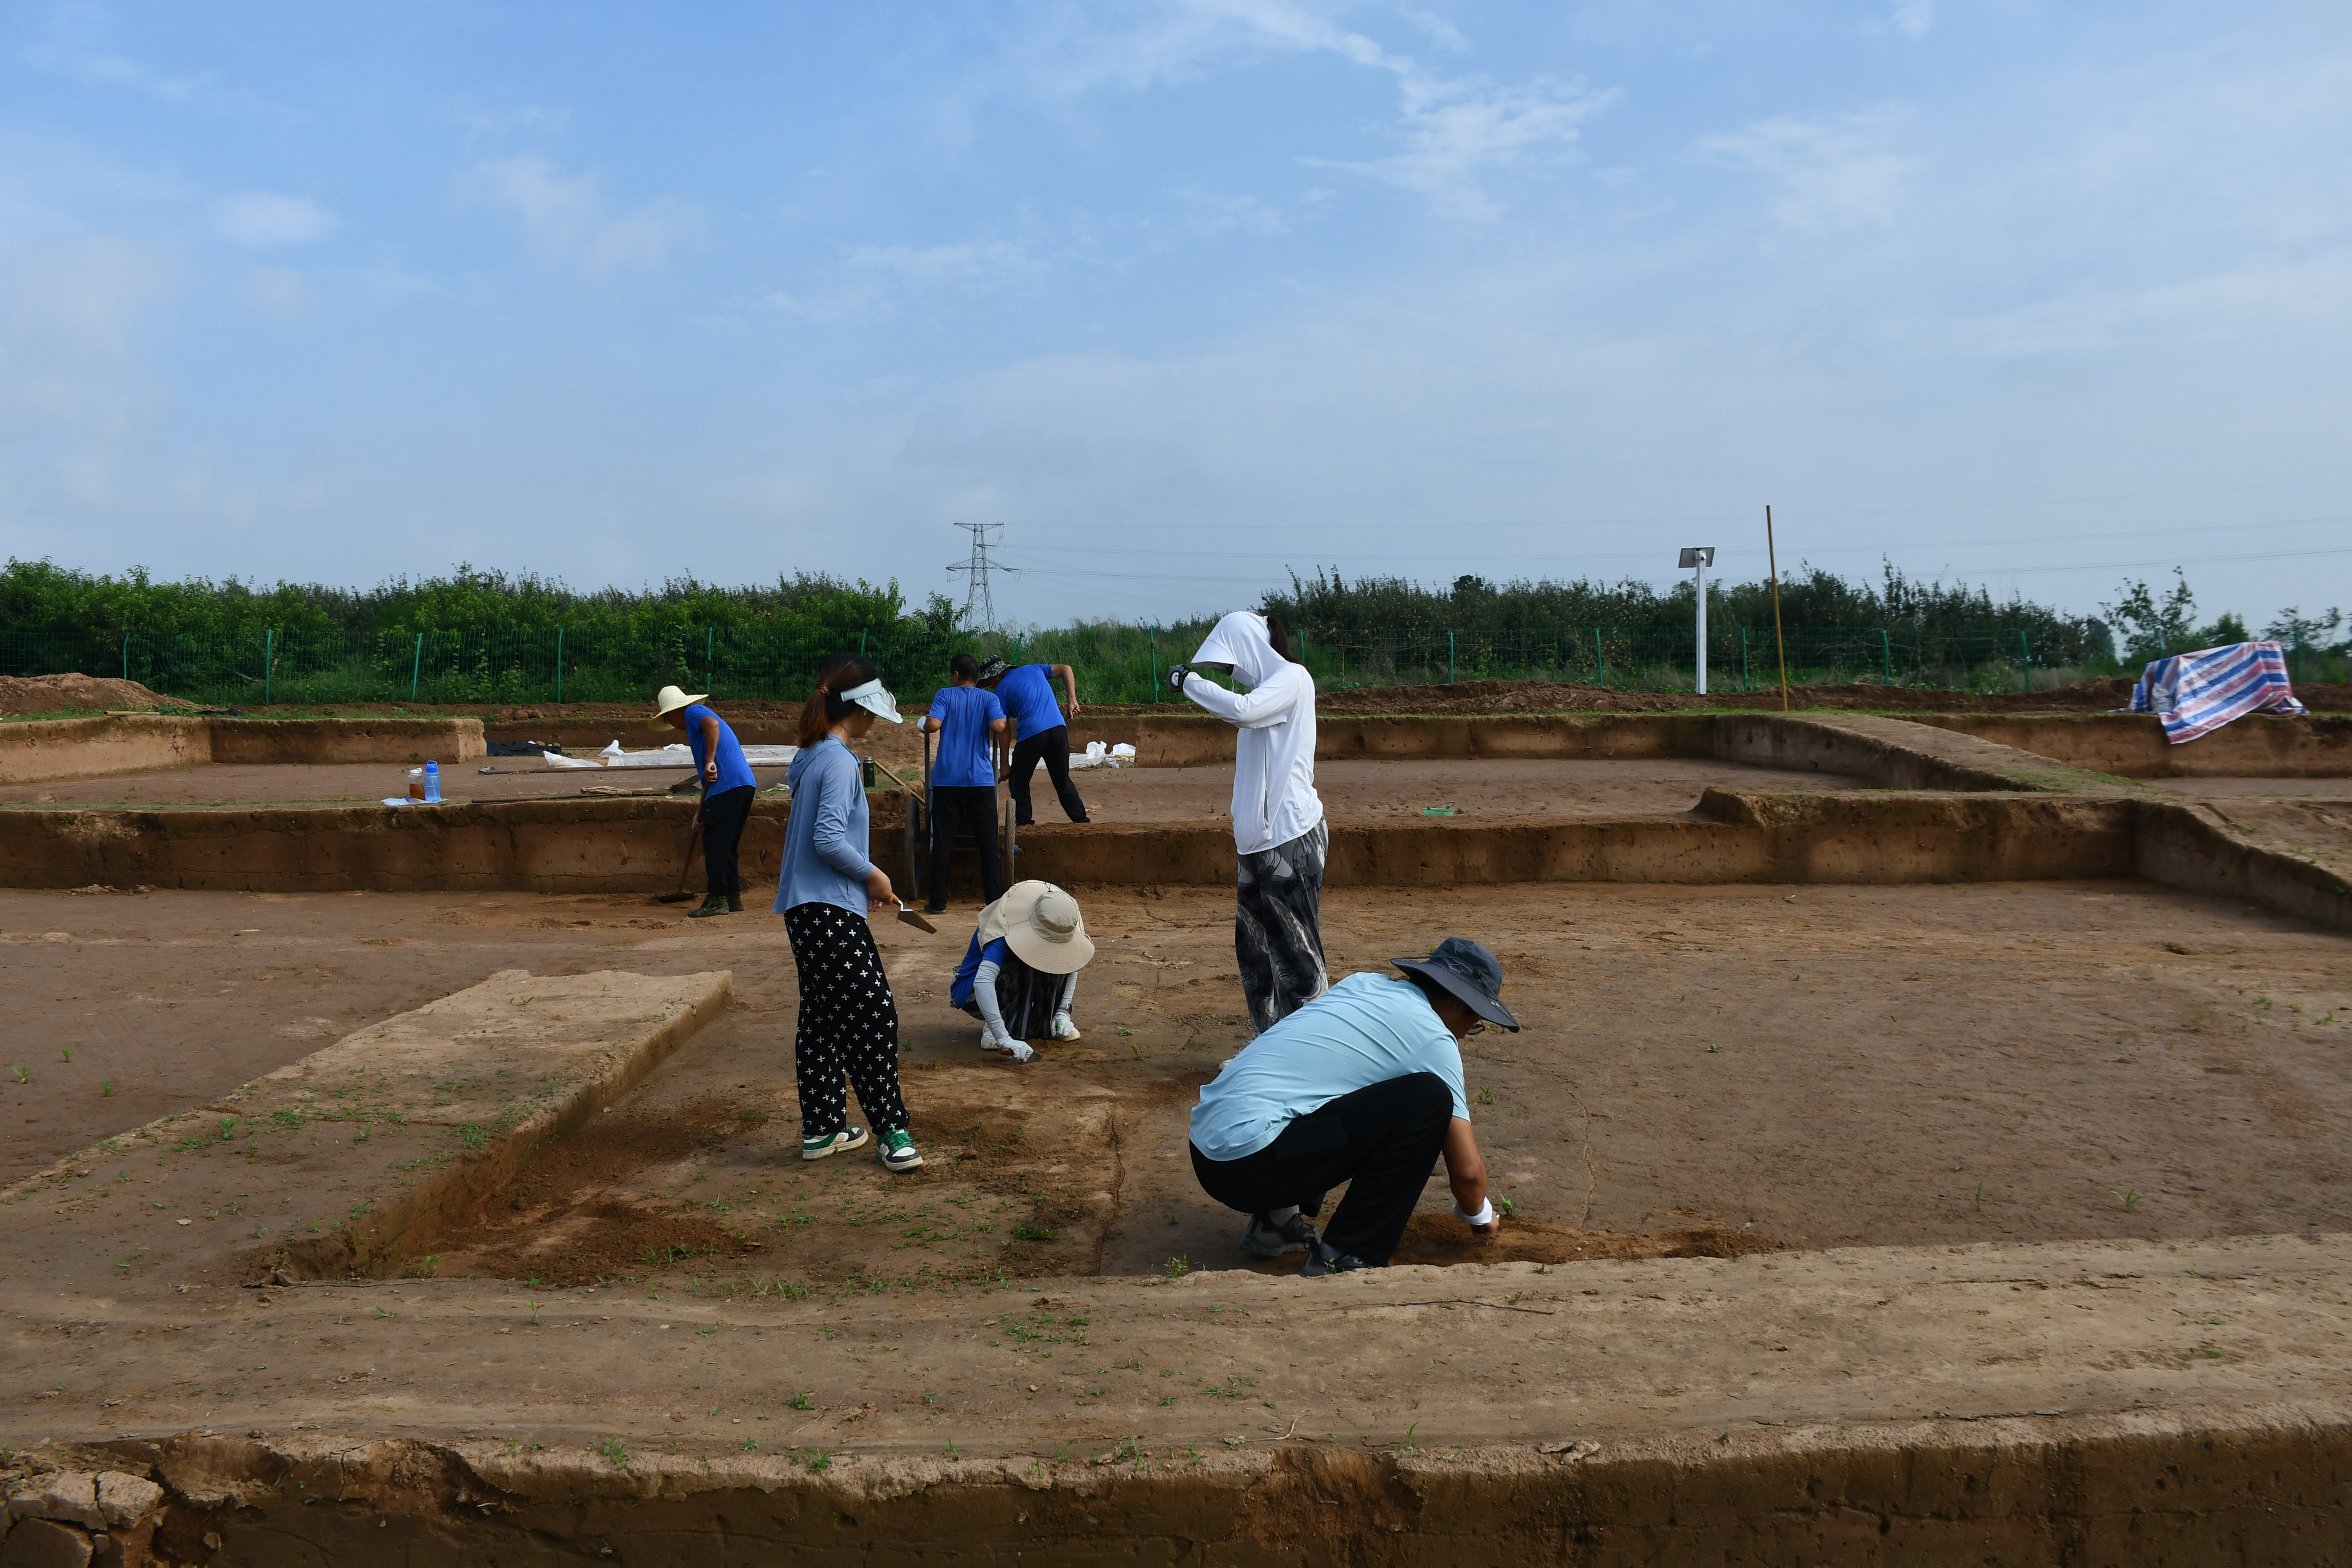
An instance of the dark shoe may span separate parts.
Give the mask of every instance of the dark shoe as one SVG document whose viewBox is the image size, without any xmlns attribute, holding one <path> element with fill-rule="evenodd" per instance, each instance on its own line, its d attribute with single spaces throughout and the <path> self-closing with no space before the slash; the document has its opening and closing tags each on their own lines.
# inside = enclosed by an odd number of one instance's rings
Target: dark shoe
<svg viewBox="0 0 2352 1568">
<path fill-rule="evenodd" d="M 1319 1278 L 1328 1275 L 1362 1270 L 1376 1267 L 1353 1255 L 1339 1253 L 1328 1244 L 1318 1240 L 1300 1272 L 1301 1278 Z"/>
<path fill-rule="evenodd" d="M 744 908 L 741 899 L 739 895 L 730 894 L 726 900 L 727 912 L 742 912 Z"/>
<path fill-rule="evenodd" d="M 1318 1247 L 1318 1236 L 1315 1226 L 1301 1214 L 1295 1212 L 1280 1224 L 1272 1223 L 1265 1214 L 1254 1215 L 1241 1241 L 1242 1249 L 1258 1257 L 1271 1258 L 1293 1252 L 1314 1252 Z"/>
<path fill-rule="evenodd" d="M 688 918 L 705 918 L 729 912 L 728 900 L 722 896 L 714 895 L 706 899 L 701 905 L 688 912 Z"/>
<path fill-rule="evenodd" d="M 929 904 L 923 907 L 922 912 L 929 916 L 939 916 L 948 913 L 947 906 L 943 903 Z"/>
</svg>

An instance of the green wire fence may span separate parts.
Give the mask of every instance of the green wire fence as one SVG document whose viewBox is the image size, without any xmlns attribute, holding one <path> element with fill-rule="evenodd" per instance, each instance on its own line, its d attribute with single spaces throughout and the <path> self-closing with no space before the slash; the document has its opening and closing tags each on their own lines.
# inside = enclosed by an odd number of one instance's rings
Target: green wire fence
<svg viewBox="0 0 2352 1568">
<path fill-rule="evenodd" d="M 1075 668 L 1082 701 L 1137 704 L 1171 700 L 1160 680 L 1170 663 L 1190 658 L 1211 622 L 1166 626 L 1084 626 L 1041 633 L 941 634 L 915 628 L 685 627 L 650 634 L 576 633 L 564 628 L 350 635 L 280 631 L 0 633 L 0 674 L 121 676 L 168 696 L 212 705 L 642 703 L 667 682 L 726 699 L 797 700 L 808 691 L 824 658 L 839 649 L 864 652 L 907 704 L 926 700 L 956 651 Z M 1642 691 L 1693 689 L 1696 648 L 1690 632 L 1602 627 L 1485 632 L 1432 629 L 1341 637 L 1294 631 L 1294 648 L 1323 689 L 1534 679 Z M 2112 661 L 2021 631 L 1945 635 L 1893 628 L 1789 628 L 1784 640 L 1791 684 L 1864 683 L 1985 691 L 2030 691 L 2090 675 L 2126 672 Z M 1767 689 L 1779 682 L 1778 655 L 1771 627 L 1711 626 L 1708 684 L 1717 694 Z M 2344 657 L 2289 649 L 2294 679 L 2342 679 Z"/>
</svg>

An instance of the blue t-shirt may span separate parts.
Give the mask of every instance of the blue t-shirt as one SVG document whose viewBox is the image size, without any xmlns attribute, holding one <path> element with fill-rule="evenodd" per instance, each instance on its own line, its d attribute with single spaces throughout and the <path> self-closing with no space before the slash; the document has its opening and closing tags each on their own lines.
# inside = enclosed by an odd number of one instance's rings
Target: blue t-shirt
<svg viewBox="0 0 2352 1568">
<path fill-rule="evenodd" d="M 976 931 L 968 943 L 967 952 L 951 982 L 950 1001 L 954 1007 L 962 1008 L 971 1003 L 975 989 L 977 971 L 984 962 L 995 962 L 1001 968 L 1004 965 L 1009 950 L 1005 940 L 1000 937 L 982 949 Z"/>
<path fill-rule="evenodd" d="M 686 731 L 698 776 L 708 761 L 702 724 L 706 717 L 719 721 L 717 752 L 719 767 L 717 781 L 707 785 L 707 792 L 714 795 L 732 788 L 754 786 L 755 780 L 733 730 L 709 707 L 698 703 L 688 707 L 684 713 Z"/>
<path fill-rule="evenodd" d="M 931 782 L 942 787 L 992 787 L 996 782 L 989 727 L 1006 713 L 996 694 L 982 688 L 948 686 L 936 690 L 929 716 L 942 721 L 939 752 L 934 763 Z"/>
<path fill-rule="evenodd" d="M 1016 742 L 1066 723 L 1055 699 L 1046 665 L 1027 665 L 1013 668 L 1000 679 L 994 690 L 1006 714 L 1014 721 Z"/>
<path fill-rule="evenodd" d="M 1459 1046 L 1421 991 L 1412 983 L 1370 973 L 1352 974 L 1281 1020 L 1246 1047 L 1203 1089 L 1191 1117 L 1191 1143 L 1215 1162 L 1243 1158 L 1270 1146 L 1293 1120 L 1357 1089 L 1419 1072 L 1435 1072 L 1452 1089 L 1454 1117 L 1468 1120 Z"/>
</svg>

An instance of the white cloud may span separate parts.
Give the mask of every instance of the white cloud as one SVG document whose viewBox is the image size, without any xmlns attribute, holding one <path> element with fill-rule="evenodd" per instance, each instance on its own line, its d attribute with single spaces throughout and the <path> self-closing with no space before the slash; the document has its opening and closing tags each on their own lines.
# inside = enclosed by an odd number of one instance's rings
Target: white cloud
<svg viewBox="0 0 2352 1568">
<path fill-rule="evenodd" d="M 25 49 L 23 58 L 29 66 L 84 85 L 131 91 L 165 102 L 203 102 L 253 108 L 257 101 L 245 90 L 224 86 L 215 73 L 209 71 L 175 72 L 157 68 L 111 47 L 110 21 L 97 5 L 87 4 L 68 4 L 53 12 L 47 38 Z"/>
<path fill-rule="evenodd" d="M 1885 105 L 1838 119 L 1811 120 L 1792 115 L 1774 116 L 1733 133 L 1705 138 L 1698 144 L 1701 153 L 1717 161 L 1752 170 L 1778 182 L 1781 192 L 1771 211 L 1786 228 L 1811 231 L 1885 226 L 1894 222 L 1906 185 L 1919 162 L 1893 148 L 1895 133 L 1909 118 L 1900 106 Z"/>
<path fill-rule="evenodd" d="M 531 105 L 508 110 L 481 110 L 461 102 L 448 110 L 449 116 L 475 137 L 501 137 L 524 132 L 550 135 L 559 134 L 568 128 L 571 118 L 570 110 L 552 110 Z"/>
<path fill-rule="evenodd" d="M 2151 334 L 2173 343 L 2200 339 L 2233 342 L 2257 323 L 2302 323 L 2352 321 L 2352 253 L 2340 251 L 2291 261 L 2263 260 L 2208 276 L 2127 289 L 2074 291 L 1983 319 L 1964 329 L 1969 346 L 2004 357 L 2102 349 Z"/>
<path fill-rule="evenodd" d="M 1613 92 L 1590 93 L 1578 85 L 1538 81 L 1523 88 L 1498 88 L 1480 79 L 1437 79 L 1412 68 L 1399 72 L 1403 118 L 1399 132 L 1408 150 L 1385 159 L 1359 163 L 1308 159 L 1310 163 L 1358 172 L 1426 195 L 1442 209 L 1466 216 L 1492 218 L 1503 209 L 1477 183 L 1482 173 L 1518 164 L 1547 153 L 1558 154 L 1576 141 L 1582 122 L 1605 110 L 1616 96 Z"/>
<path fill-rule="evenodd" d="M 594 174 L 565 175 L 543 156 L 525 154 L 478 163 L 459 177 L 456 191 L 461 205 L 506 210 L 520 219 L 535 252 L 545 265 L 573 266 L 592 276 L 624 270 L 650 270 L 662 265 L 674 248 L 700 236 L 703 216 L 694 203 L 665 195 L 630 211 L 614 214 Z"/>
<path fill-rule="evenodd" d="M 310 243 L 323 237 L 337 225 L 333 215 L 320 206 L 299 197 L 253 191 L 229 197 L 215 205 L 214 216 L 216 232 L 231 243 L 254 249 Z"/>
<path fill-rule="evenodd" d="M 1896 0 L 1888 17 L 1889 24 L 1895 30 L 1913 38 L 1924 37 L 1934 26 L 1936 20 L 1937 0 Z"/>
<path fill-rule="evenodd" d="M 1369 176 L 1425 195 L 1443 211 L 1491 218 L 1502 208 L 1477 183 L 1481 174 L 1565 152 L 1577 139 L 1582 122 L 1607 109 L 1616 95 L 1540 78 L 1523 86 L 1499 86 L 1481 76 L 1443 77 L 1366 35 L 1339 26 L 1325 9 L 1290 0 L 1165 0 L 1122 26 L 1103 28 L 1088 14 L 1066 11 L 1015 43 L 1010 51 L 1025 86 L 1048 100 L 1076 98 L 1105 88 L 1132 91 L 1188 80 L 1219 65 L 1270 55 L 1321 54 L 1393 77 L 1399 90 L 1399 119 L 1386 132 L 1404 149 L 1384 159 L 1349 160 L 1308 156 L 1302 162 Z M 1467 44 L 1449 24 L 1425 14 L 1407 10 L 1404 15 L 1447 49 L 1463 50 Z"/>
<path fill-rule="evenodd" d="M 971 241 L 929 247 L 865 246 L 850 248 L 842 258 L 849 278 L 840 284 L 814 292 L 772 291 L 759 300 L 764 310 L 814 321 L 870 320 L 891 314 L 907 300 L 926 296 L 1001 299 L 1028 294 L 1043 280 L 1049 265 L 1020 245 L 1004 241 Z"/>
</svg>

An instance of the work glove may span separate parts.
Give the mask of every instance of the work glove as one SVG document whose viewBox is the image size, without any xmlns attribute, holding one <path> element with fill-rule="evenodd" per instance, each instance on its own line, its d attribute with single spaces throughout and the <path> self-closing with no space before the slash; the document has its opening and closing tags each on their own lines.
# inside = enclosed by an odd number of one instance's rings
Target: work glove
<svg viewBox="0 0 2352 1568">
<path fill-rule="evenodd" d="M 1171 689 L 1179 694 L 1182 694 L 1185 679 L 1195 672 L 1192 666 L 1178 663 L 1170 669 L 1168 678 Z"/>
</svg>

